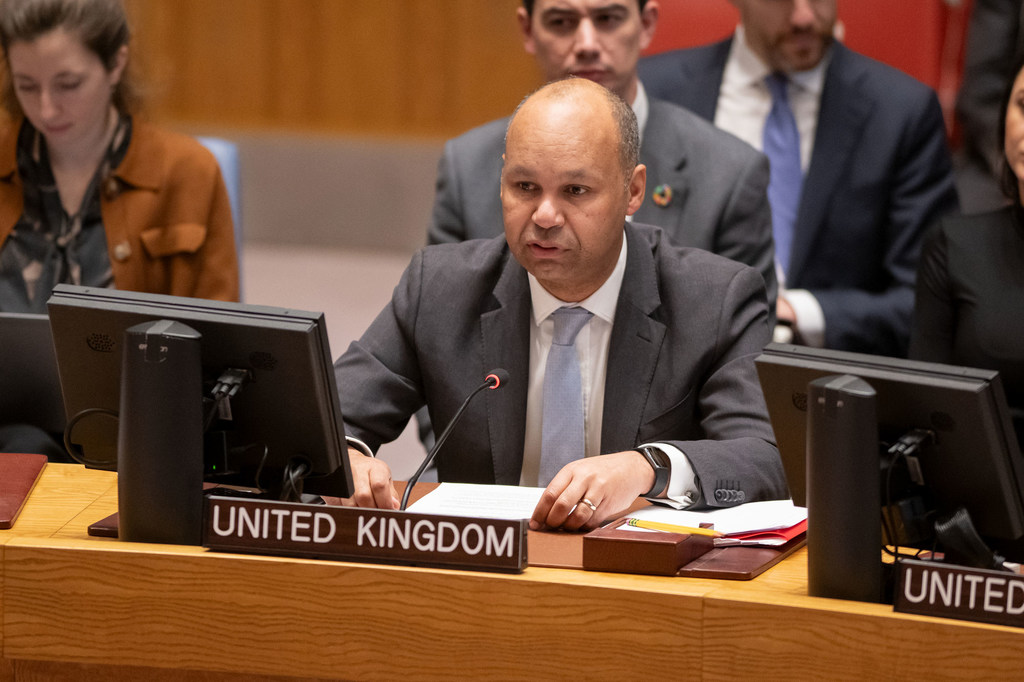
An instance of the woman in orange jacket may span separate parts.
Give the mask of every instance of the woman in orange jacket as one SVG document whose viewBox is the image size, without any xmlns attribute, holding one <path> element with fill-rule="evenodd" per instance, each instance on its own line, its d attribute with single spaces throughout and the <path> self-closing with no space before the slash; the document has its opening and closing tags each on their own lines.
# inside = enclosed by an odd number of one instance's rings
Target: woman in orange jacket
<svg viewBox="0 0 1024 682">
<path fill-rule="evenodd" d="M 130 30 L 121 0 L 4 0 L 0 17 L 0 39 L 7 65 L 4 103 L 12 118 L 11 124 L 0 128 L 0 311 L 42 312 L 55 284 L 67 283 L 224 300 L 238 300 L 238 272 L 229 199 L 215 158 L 194 139 L 151 126 L 132 117 L 136 96 L 127 72 Z"/>
</svg>

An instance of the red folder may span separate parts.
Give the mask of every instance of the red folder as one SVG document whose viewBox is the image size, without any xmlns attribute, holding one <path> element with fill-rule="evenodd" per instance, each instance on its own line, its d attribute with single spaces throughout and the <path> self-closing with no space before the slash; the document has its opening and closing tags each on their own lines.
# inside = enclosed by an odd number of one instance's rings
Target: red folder
<svg viewBox="0 0 1024 682">
<path fill-rule="evenodd" d="M 0 453 L 0 529 L 10 529 L 14 523 L 47 462 L 46 456 L 39 454 Z"/>
<path fill-rule="evenodd" d="M 751 531 L 729 534 L 715 540 L 715 547 L 742 546 L 752 546 L 779 547 L 796 538 L 801 537 L 806 533 L 807 523 L 806 519 L 790 527 L 766 530 Z"/>
</svg>

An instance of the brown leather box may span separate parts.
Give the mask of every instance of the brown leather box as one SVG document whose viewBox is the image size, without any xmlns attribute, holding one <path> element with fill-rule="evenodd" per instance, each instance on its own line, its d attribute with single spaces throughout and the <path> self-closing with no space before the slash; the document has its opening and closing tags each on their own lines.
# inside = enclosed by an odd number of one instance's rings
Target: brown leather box
<svg viewBox="0 0 1024 682">
<path fill-rule="evenodd" d="M 648 532 L 619 529 L 628 519 L 621 519 L 610 525 L 593 531 L 583 537 L 583 568 L 587 570 L 654 575 L 675 576 L 682 567 L 713 549 L 713 538 L 709 536 L 693 535 L 662 532 Z"/>
</svg>

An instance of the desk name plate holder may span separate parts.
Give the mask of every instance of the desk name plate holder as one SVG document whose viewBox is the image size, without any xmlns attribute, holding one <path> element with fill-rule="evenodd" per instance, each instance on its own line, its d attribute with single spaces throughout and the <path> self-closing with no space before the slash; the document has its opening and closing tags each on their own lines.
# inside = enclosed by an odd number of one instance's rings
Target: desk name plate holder
<svg viewBox="0 0 1024 682">
<path fill-rule="evenodd" d="M 527 519 L 507 520 L 420 514 L 409 512 L 307 504 L 210 495 L 207 499 L 202 545 L 210 550 L 313 558 L 520 573 L 527 567 Z"/>
<path fill-rule="evenodd" d="M 895 612 L 949 618 L 1024 628 L 1024 576 L 1008 572 L 968 567 L 932 561 L 900 560 L 894 607 Z"/>
</svg>

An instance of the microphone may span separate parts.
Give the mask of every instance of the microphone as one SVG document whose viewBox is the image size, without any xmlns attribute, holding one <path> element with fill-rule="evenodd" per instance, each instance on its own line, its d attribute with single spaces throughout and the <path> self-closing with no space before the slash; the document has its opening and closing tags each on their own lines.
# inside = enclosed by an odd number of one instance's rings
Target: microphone
<svg viewBox="0 0 1024 682">
<path fill-rule="evenodd" d="M 408 481 L 401 499 L 400 510 L 405 512 L 411 491 L 420 477 L 433 460 L 455 426 L 461 418 L 472 399 L 480 392 L 485 389 L 495 390 L 509 381 L 509 373 L 504 369 L 498 368 L 491 371 L 485 378 L 484 382 L 471 393 L 467 397 L 437 440 L 420 466 Z"/>
</svg>

